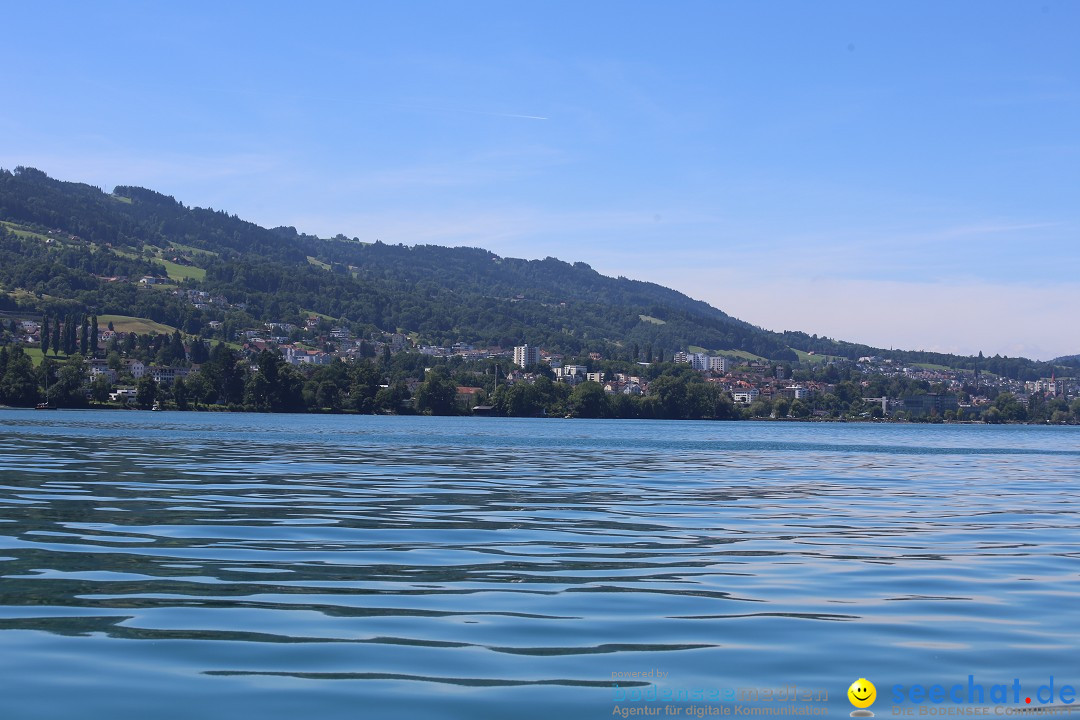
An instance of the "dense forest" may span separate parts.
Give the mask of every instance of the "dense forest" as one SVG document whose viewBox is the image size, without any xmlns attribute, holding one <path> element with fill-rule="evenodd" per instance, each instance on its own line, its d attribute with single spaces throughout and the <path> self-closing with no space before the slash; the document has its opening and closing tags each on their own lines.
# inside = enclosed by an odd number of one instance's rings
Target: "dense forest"
<svg viewBox="0 0 1080 720">
<path fill-rule="evenodd" d="M 983 370 L 1019 380 L 1051 375 L 1053 366 L 1020 358 L 975 358 L 931 353 L 887 350 L 794 332 L 771 332 L 736 319 L 707 304 L 655 284 L 601 275 L 584 263 L 504 258 L 482 249 L 366 243 L 341 236 L 325 240 L 287 228 L 266 229 L 221 211 L 188 207 L 173 198 L 147 189 L 119 185 L 111 194 L 89 185 L 56 180 L 33 168 L 18 167 L 13 171 L 0 170 L 0 312 L 117 314 L 150 319 L 195 335 L 212 335 L 207 326 L 213 320 L 240 328 L 273 321 L 300 324 L 309 313 L 318 313 L 349 327 L 358 335 L 377 331 L 410 333 L 419 344 L 448 345 L 456 342 L 505 347 L 527 343 L 570 355 L 592 352 L 618 357 L 640 347 L 640 356 L 659 359 L 694 346 L 719 351 L 741 351 L 774 361 L 797 362 L 796 350 L 850 358 L 873 354 L 907 363 L 920 362 Z M 137 288 L 138 278 L 148 275 L 166 279 L 170 288 L 193 289 L 229 299 L 226 306 L 198 308 L 183 294 Z"/>
</svg>

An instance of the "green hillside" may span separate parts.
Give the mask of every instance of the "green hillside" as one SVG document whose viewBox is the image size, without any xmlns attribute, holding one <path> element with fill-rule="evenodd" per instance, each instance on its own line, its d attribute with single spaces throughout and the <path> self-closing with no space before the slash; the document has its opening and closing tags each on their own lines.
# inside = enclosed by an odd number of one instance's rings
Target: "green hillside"
<svg viewBox="0 0 1080 720">
<path fill-rule="evenodd" d="M 457 342 L 508 347 L 526 342 L 570 354 L 592 351 L 618 354 L 636 346 L 643 356 L 650 351 L 670 353 L 693 346 L 789 362 L 809 357 L 883 355 L 903 361 L 971 368 L 975 359 L 932 353 L 889 351 L 793 332 L 775 333 L 750 325 L 687 295 L 652 283 L 601 275 L 584 263 L 504 258 L 480 248 L 388 245 L 344 238 L 322 239 L 287 228 L 266 229 L 222 211 L 188 207 L 173 198 L 144 188 L 119 186 L 110 194 L 89 185 L 59 181 L 29 167 L 0 172 L 0 309 L 91 313 L 145 318 L 193 334 L 212 335 L 206 326 L 216 320 L 239 328 L 273 321 L 302 324 L 310 311 L 333 318 L 357 331 L 402 331 L 427 344 L 448 345 Z M 1029 361 L 986 359 L 981 368 L 1006 373 L 1049 373 Z M 226 302 L 196 307 L 188 291 L 202 291 Z M 145 275 L 168 280 L 166 286 L 137 283 Z"/>
</svg>

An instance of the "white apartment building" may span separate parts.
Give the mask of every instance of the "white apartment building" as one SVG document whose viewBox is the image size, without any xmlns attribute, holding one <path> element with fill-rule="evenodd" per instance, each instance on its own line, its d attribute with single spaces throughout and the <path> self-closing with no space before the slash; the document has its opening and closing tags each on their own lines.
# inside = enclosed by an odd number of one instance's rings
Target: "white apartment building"
<svg viewBox="0 0 1080 720">
<path fill-rule="evenodd" d="M 675 354 L 673 360 L 676 363 L 690 364 L 694 369 L 703 371 L 712 369 L 712 361 L 715 359 L 703 353 L 689 353 L 680 351 Z"/>
<path fill-rule="evenodd" d="M 714 372 L 726 373 L 731 366 L 731 362 L 728 358 L 720 356 L 713 356 L 708 358 L 708 369 Z"/>
<path fill-rule="evenodd" d="M 798 400 L 805 400 L 810 398 L 812 394 L 811 390 L 801 385 L 796 384 L 788 386 L 781 391 L 781 394 L 787 397 Z"/>
<path fill-rule="evenodd" d="M 164 366 L 151 366 L 148 370 L 153 380 L 160 385 L 172 385 L 177 378 L 186 377 L 189 373 L 189 369 Z"/>
<path fill-rule="evenodd" d="M 532 347 L 527 344 L 523 346 L 516 346 L 514 349 L 514 363 L 523 369 L 529 365 L 538 364 L 540 361 L 540 349 L 537 347 Z"/>
<path fill-rule="evenodd" d="M 732 394 L 734 402 L 744 404 L 752 404 L 759 397 L 760 393 L 758 389 L 753 387 L 746 389 L 735 390 Z"/>
<path fill-rule="evenodd" d="M 146 369 L 145 364 L 138 360 L 130 359 L 126 359 L 124 362 L 124 366 L 134 379 L 141 379 L 145 373 Z"/>
</svg>

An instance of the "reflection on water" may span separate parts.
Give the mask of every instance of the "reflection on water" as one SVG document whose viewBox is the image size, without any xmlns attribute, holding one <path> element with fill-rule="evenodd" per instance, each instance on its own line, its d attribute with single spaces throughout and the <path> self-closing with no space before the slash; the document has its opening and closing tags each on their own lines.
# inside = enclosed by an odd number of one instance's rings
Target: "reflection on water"
<svg viewBox="0 0 1080 720">
<path fill-rule="evenodd" d="M 846 687 L 859 676 L 874 679 L 883 697 L 892 684 L 960 682 L 972 673 L 988 681 L 1079 681 L 1080 593 L 1079 434 L 1075 428 L 647 422 L 227 415 L 0 411 L 0 662 L 8 688 L 0 704 L 7 717 L 150 717 L 295 717 L 610 717 L 614 674 L 660 669 L 665 680 L 619 679 L 620 687 L 775 687 L 791 684 L 829 689 L 831 715 L 847 715 Z"/>
</svg>

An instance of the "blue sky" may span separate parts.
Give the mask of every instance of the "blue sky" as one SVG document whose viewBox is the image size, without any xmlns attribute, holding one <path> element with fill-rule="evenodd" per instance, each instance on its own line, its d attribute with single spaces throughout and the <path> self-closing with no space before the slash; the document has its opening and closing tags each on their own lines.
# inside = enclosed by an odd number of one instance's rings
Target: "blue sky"
<svg viewBox="0 0 1080 720">
<path fill-rule="evenodd" d="M 919 3 L 507 2 L 295 3 L 5 3 L 5 68 L 0 74 L 0 167 L 31 165 L 60 178 L 101 185 L 142 184 L 194 205 L 222 209 L 267 226 L 294 225 L 301 231 L 388 242 L 481 246 L 504 255 L 586 261 L 602 272 L 667 284 L 764 328 L 800 330 L 884 346 L 1047 358 L 1080 351 L 1075 318 L 1080 299 L 1080 3 L 1036 2 Z"/>
</svg>

